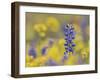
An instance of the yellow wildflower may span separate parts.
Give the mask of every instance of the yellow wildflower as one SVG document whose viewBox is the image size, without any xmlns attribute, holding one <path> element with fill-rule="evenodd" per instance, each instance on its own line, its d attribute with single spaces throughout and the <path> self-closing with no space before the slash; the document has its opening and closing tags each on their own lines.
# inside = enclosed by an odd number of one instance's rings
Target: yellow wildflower
<svg viewBox="0 0 100 80">
<path fill-rule="evenodd" d="M 59 62 L 61 58 L 60 54 L 61 55 L 59 52 L 59 47 L 58 49 L 57 45 L 53 45 L 48 51 L 47 53 L 50 58 L 57 62 Z"/>
<path fill-rule="evenodd" d="M 37 33 L 38 31 L 38 33 L 41 37 L 45 37 L 46 36 L 47 26 L 45 24 L 41 23 L 40 24 L 36 24 L 34 25 L 34 29 Z"/>
<path fill-rule="evenodd" d="M 31 62 L 33 59 L 33 57 L 28 55 L 27 53 L 26 56 L 26 62 Z"/>
<path fill-rule="evenodd" d="M 48 17 L 46 21 L 47 26 L 48 26 L 51 31 L 56 32 L 59 30 L 59 25 L 60 27 L 59 21 L 54 17 Z"/>
<path fill-rule="evenodd" d="M 89 54 L 88 50 L 90 49 L 86 48 L 81 51 L 81 55 L 83 59 L 86 58 L 88 58 Z"/>
<path fill-rule="evenodd" d="M 70 55 L 67 61 L 66 62 L 67 65 L 72 65 L 76 64 L 76 63 L 78 59 L 78 57 L 73 55 Z"/>
<path fill-rule="evenodd" d="M 41 23 L 39 24 L 35 24 L 34 26 L 34 30 L 38 32 L 45 31 L 47 30 L 47 28 L 45 24 Z"/>
<path fill-rule="evenodd" d="M 46 36 L 45 32 L 41 32 L 38 34 L 42 37 L 45 37 Z"/>
<path fill-rule="evenodd" d="M 77 24 L 73 24 L 73 25 L 75 29 L 75 32 L 76 30 L 78 34 L 79 33 L 81 32 L 80 26 Z"/>
<path fill-rule="evenodd" d="M 62 39 L 59 39 L 58 43 L 59 45 L 63 45 L 64 46 L 65 41 L 62 37 Z"/>
</svg>

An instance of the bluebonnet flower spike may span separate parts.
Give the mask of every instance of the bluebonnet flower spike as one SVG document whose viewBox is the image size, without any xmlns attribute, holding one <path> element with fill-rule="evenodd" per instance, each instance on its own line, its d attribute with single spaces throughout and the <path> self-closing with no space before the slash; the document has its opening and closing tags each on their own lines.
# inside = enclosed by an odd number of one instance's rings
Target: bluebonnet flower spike
<svg viewBox="0 0 100 80">
<path fill-rule="evenodd" d="M 67 55 L 67 53 L 72 52 L 72 54 L 74 50 L 72 49 L 75 47 L 75 43 L 73 41 L 75 38 L 75 31 L 73 26 L 69 24 L 68 24 L 64 26 L 64 30 L 65 40 L 66 43 L 64 44 L 66 52 L 65 51 L 64 55 L 65 57 L 65 52 Z"/>
</svg>

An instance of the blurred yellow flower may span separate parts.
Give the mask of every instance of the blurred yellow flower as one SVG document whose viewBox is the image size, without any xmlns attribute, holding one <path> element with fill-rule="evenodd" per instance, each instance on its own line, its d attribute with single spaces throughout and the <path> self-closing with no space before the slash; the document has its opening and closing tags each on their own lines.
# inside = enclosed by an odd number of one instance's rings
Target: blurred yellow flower
<svg viewBox="0 0 100 80">
<path fill-rule="evenodd" d="M 47 30 L 47 26 L 45 24 L 41 23 L 37 24 L 34 25 L 34 30 L 38 32 L 45 31 Z"/>
<path fill-rule="evenodd" d="M 67 61 L 66 62 L 67 65 L 73 65 L 77 63 L 78 57 L 74 55 L 70 55 Z"/>
<path fill-rule="evenodd" d="M 65 45 L 65 42 L 64 38 L 60 38 L 58 41 L 58 45 L 57 45 L 59 49 L 60 56 L 63 56 L 65 51 L 66 51 L 65 48 L 64 43 Z"/>
<path fill-rule="evenodd" d="M 33 57 L 28 55 L 27 53 L 26 56 L 26 62 L 31 62 L 33 59 Z"/>
<path fill-rule="evenodd" d="M 32 67 L 31 63 L 34 61 L 33 57 L 28 55 L 27 53 L 26 55 L 26 62 L 25 66 L 28 67 Z"/>
<path fill-rule="evenodd" d="M 41 56 L 39 62 L 40 60 L 40 64 L 43 65 L 45 63 L 47 63 L 45 62 L 49 59 L 48 58 L 47 56 Z"/>
<path fill-rule="evenodd" d="M 86 48 L 82 50 L 81 51 L 81 55 L 83 59 L 86 58 L 88 58 L 89 54 L 88 50 L 89 52 L 89 50 L 90 49 Z"/>
<path fill-rule="evenodd" d="M 79 33 L 81 32 L 80 26 L 77 24 L 73 24 L 74 27 L 76 32 Z"/>
<path fill-rule="evenodd" d="M 65 41 L 62 37 L 62 39 L 59 39 L 58 43 L 59 45 L 63 45 L 64 46 Z"/>
<path fill-rule="evenodd" d="M 45 24 L 41 23 L 37 24 L 35 24 L 34 27 L 33 27 L 36 32 L 38 32 L 38 33 L 41 37 L 45 37 L 46 36 L 47 26 Z"/>
<path fill-rule="evenodd" d="M 42 37 L 45 37 L 46 36 L 45 32 L 41 32 L 38 34 Z"/>
<path fill-rule="evenodd" d="M 50 30 L 54 32 L 57 32 L 59 29 L 60 24 L 58 20 L 54 17 L 48 17 L 46 21 L 46 23 Z"/>
<path fill-rule="evenodd" d="M 59 62 L 61 58 L 61 56 L 59 55 L 61 55 L 57 46 L 58 45 L 53 45 L 48 51 L 48 53 L 47 53 L 50 58 L 57 62 Z"/>
<path fill-rule="evenodd" d="M 86 53 L 85 51 L 81 53 L 81 55 L 83 59 L 87 58 L 87 51 Z"/>
<path fill-rule="evenodd" d="M 27 63 L 27 66 L 30 67 L 35 67 L 39 66 L 39 63 L 34 61 L 30 62 L 32 63 Z"/>
</svg>

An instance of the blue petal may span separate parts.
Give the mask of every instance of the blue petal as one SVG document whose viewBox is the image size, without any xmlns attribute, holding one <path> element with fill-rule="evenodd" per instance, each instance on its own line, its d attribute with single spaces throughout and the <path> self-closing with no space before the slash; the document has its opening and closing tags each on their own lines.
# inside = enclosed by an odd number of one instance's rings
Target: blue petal
<svg viewBox="0 0 100 80">
<path fill-rule="evenodd" d="M 63 62 L 67 59 L 68 59 L 68 56 L 64 55 L 62 59 L 62 63 Z"/>
<path fill-rule="evenodd" d="M 64 52 L 64 55 L 67 55 L 68 52 Z"/>
<path fill-rule="evenodd" d="M 42 50 L 42 55 L 45 55 L 46 53 L 47 47 L 44 47 Z"/>
<path fill-rule="evenodd" d="M 68 37 L 68 34 L 65 34 L 66 37 Z"/>
<path fill-rule="evenodd" d="M 67 50 L 69 49 L 65 47 L 66 51 Z"/>
<path fill-rule="evenodd" d="M 72 47 L 76 46 L 73 42 L 72 44 Z"/>
<path fill-rule="evenodd" d="M 64 59 L 67 59 L 67 56 L 64 55 Z"/>
<path fill-rule="evenodd" d="M 73 51 L 72 47 L 69 47 L 68 50 L 69 52 L 73 52 Z"/>
<path fill-rule="evenodd" d="M 65 43 L 64 46 L 68 46 L 68 43 Z"/>
<path fill-rule="evenodd" d="M 72 43 L 72 40 L 68 40 L 68 43 Z"/>
</svg>

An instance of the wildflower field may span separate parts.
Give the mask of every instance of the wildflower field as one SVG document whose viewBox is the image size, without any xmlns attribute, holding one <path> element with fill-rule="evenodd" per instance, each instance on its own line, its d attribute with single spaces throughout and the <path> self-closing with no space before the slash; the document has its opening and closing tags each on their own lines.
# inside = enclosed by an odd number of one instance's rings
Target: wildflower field
<svg viewBox="0 0 100 80">
<path fill-rule="evenodd" d="M 89 64 L 89 54 L 90 56 L 89 47 L 89 25 L 89 16 L 87 15 L 78 15 L 66 14 L 62 14 L 44 13 L 38 13 L 26 12 L 25 16 L 26 18 L 26 34 L 25 38 L 26 50 L 25 66 L 28 67 L 34 67 L 47 66 L 51 66 L 74 65 L 80 65 Z"/>
</svg>

